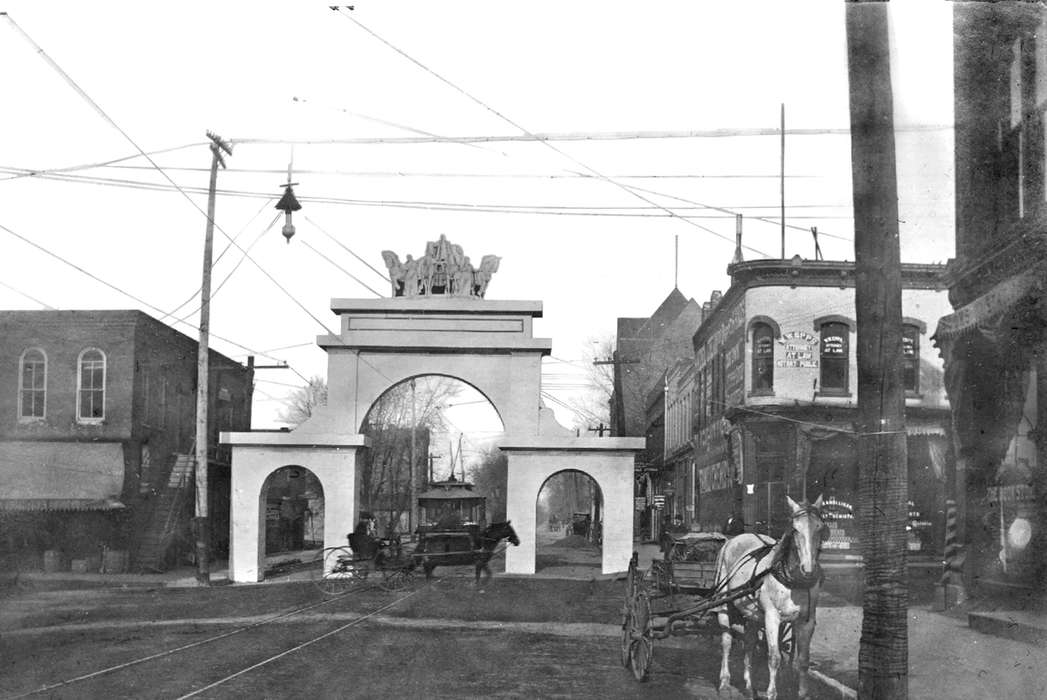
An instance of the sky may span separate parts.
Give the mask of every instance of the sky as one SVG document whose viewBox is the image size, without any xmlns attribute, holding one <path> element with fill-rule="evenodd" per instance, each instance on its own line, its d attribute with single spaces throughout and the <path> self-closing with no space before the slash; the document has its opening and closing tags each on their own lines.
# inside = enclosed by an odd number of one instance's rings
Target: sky
<svg viewBox="0 0 1047 700">
<path fill-rule="evenodd" d="M 591 341 L 613 335 L 617 316 L 648 317 L 674 286 L 700 302 L 730 285 L 725 269 L 734 254 L 735 213 L 742 213 L 744 258 L 782 257 L 779 114 L 785 113 L 785 257 L 813 257 L 812 225 L 827 259 L 853 259 L 847 60 L 843 0 L 715 2 L 357 2 L 351 12 L 312 2 L 44 3 L 13 0 L 0 4 L 0 63 L 4 105 L 0 151 L 0 309 L 141 309 L 196 338 L 210 151 L 204 133 L 210 129 L 234 145 L 217 182 L 212 347 L 240 361 L 253 354 L 261 365 L 285 360 L 294 369 L 258 371 L 254 428 L 275 427 L 284 397 L 307 377 L 326 374 L 326 356 L 314 340 L 337 326 L 330 299 L 389 295 L 381 250 L 421 256 L 428 241 L 445 235 L 475 261 L 490 253 L 503 258 L 486 298 L 543 301 L 535 335 L 552 339 L 553 349 L 543 371 L 548 392 L 567 402 L 583 383 Z M 937 0 L 895 0 L 890 7 L 902 256 L 905 262 L 944 262 L 953 255 L 951 3 Z M 290 164 L 303 209 L 295 215 L 296 236 L 285 243 L 274 208 Z M 559 420 L 569 426 L 579 418 L 553 402 Z M 534 141 L 533 134 L 570 135 L 571 140 Z M 455 422 L 481 421 L 466 411 Z"/>
</svg>

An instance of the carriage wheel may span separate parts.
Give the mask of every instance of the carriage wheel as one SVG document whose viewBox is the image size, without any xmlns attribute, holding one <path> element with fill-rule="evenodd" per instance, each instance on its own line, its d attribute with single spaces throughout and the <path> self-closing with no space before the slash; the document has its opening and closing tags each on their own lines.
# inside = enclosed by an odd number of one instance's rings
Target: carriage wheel
<svg viewBox="0 0 1047 700">
<path fill-rule="evenodd" d="M 640 589 L 634 597 L 634 606 L 629 629 L 632 642 L 629 651 L 630 666 L 636 679 L 642 682 L 648 679 L 653 657 L 653 650 L 652 621 L 650 600 L 646 591 Z"/>
<path fill-rule="evenodd" d="M 642 637 L 631 644 L 630 657 L 632 670 L 635 678 L 639 681 L 643 682 L 648 680 L 653 657 L 653 644 L 651 639 L 646 637 Z"/>
<path fill-rule="evenodd" d="M 353 556 L 352 552 L 347 546 L 321 549 L 314 559 L 314 582 L 324 595 L 337 595 L 346 592 L 357 582 L 366 578 L 366 571 L 362 571 L 352 562 Z"/>
<path fill-rule="evenodd" d="M 630 663 L 630 654 L 633 638 L 633 622 L 635 606 L 636 577 L 637 573 L 637 559 L 635 553 L 630 561 L 626 579 L 625 596 L 622 612 L 621 662 L 624 667 L 628 668 Z"/>
<path fill-rule="evenodd" d="M 382 572 L 382 578 L 379 584 L 382 589 L 388 591 L 394 591 L 401 590 L 410 586 L 413 584 L 414 576 L 412 570 L 405 568 L 386 570 Z"/>
</svg>

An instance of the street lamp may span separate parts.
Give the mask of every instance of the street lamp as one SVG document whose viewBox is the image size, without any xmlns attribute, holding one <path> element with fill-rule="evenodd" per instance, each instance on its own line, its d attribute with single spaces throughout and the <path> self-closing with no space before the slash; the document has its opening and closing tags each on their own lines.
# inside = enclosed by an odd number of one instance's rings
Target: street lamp
<svg viewBox="0 0 1047 700">
<path fill-rule="evenodd" d="M 276 209 L 284 212 L 285 218 L 285 223 L 282 229 L 282 234 L 286 239 L 288 244 L 295 233 L 295 228 L 292 222 L 292 213 L 302 208 L 293 191 L 293 185 L 299 184 L 288 181 L 286 184 L 282 185 L 284 192 L 281 198 L 275 206 Z"/>
</svg>

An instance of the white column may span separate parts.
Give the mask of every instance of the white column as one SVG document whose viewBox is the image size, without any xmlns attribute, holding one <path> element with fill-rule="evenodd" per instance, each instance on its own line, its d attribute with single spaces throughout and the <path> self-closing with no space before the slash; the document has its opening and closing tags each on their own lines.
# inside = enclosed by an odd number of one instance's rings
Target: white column
<svg viewBox="0 0 1047 700">
<path fill-rule="evenodd" d="M 508 452 L 507 515 L 520 541 L 520 546 L 506 548 L 506 572 L 516 574 L 535 574 L 536 540 L 536 501 L 542 478 L 535 479 L 535 470 L 532 458 Z"/>
<path fill-rule="evenodd" d="M 264 560 L 265 510 L 263 502 L 262 487 L 269 471 L 266 467 L 266 460 L 261 450 L 249 447 L 233 446 L 232 463 L 235 467 L 232 471 L 231 478 L 229 577 L 233 582 L 256 582 L 261 580 L 264 572 Z"/>
</svg>

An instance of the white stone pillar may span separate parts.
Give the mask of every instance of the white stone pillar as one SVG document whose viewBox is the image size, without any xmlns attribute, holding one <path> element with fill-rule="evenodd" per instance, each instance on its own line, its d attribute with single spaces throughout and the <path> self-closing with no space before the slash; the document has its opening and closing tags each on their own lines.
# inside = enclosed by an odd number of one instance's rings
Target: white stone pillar
<svg viewBox="0 0 1047 700">
<path fill-rule="evenodd" d="M 541 482 L 535 485 L 529 457 L 509 452 L 507 456 L 507 518 L 511 523 L 520 541 L 520 546 L 506 548 L 506 573 L 521 574 L 535 574 L 536 542 L 536 500 Z"/>
</svg>

